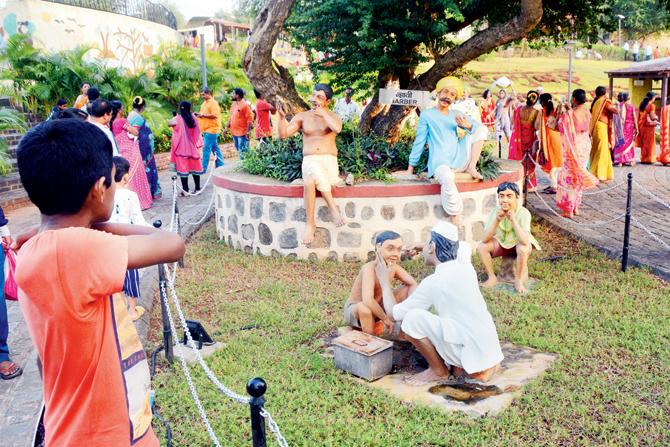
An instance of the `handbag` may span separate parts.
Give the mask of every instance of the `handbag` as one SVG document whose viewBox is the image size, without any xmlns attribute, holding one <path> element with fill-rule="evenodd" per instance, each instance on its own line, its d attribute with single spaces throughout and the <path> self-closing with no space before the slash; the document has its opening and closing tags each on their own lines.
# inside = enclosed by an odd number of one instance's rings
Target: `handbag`
<svg viewBox="0 0 670 447">
<path fill-rule="evenodd" d="M 4 254 L 5 254 L 4 271 L 5 280 L 4 287 L 5 300 L 18 301 L 18 287 L 15 279 L 16 257 L 15 251 L 3 244 Z"/>
</svg>

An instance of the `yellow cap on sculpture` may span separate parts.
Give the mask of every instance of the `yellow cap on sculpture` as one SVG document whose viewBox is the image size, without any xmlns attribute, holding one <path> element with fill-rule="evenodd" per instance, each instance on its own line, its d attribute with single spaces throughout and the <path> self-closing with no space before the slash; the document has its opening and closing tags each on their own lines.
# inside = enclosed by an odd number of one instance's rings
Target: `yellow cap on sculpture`
<svg viewBox="0 0 670 447">
<path fill-rule="evenodd" d="M 456 90 L 456 99 L 458 99 L 463 95 L 465 87 L 463 82 L 459 79 L 453 76 L 443 77 L 437 84 L 436 89 L 437 94 L 441 91 L 446 88 L 450 88 Z"/>
</svg>

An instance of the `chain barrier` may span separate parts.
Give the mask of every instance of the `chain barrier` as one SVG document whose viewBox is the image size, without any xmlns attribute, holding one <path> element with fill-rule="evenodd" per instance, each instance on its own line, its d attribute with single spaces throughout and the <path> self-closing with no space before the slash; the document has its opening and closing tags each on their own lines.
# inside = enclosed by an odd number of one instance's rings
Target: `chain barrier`
<svg viewBox="0 0 670 447">
<path fill-rule="evenodd" d="M 213 176 L 216 166 L 214 166 L 210 172 L 206 180 L 204 185 L 202 185 L 199 191 L 192 193 L 183 189 L 181 185 L 177 185 L 180 193 L 191 197 L 200 195 L 205 190 Z M 215 155 L 215 159 L 214 163 L 216 164 L 217 161 L 224 163 L 224 159 L 219 157 L 218 155 Z"/>
<path fill-rule="evenodd" d="M 280 447 L 288 447 L 288 443 L 281 433 L 279 427 L 270 414 L 264 407 L 261 411 L 261 416 L 265 418 L 268 424 L 269 429 L 275 436 Z"/>
<path fill-rule="evenodd" d="M 670 204 L 665 202 L 661 199 L 659 198 L 641 184 L 634 180 L 633 179 L 634 184 L 641 190 L 649 197 L 653 200 L 661 204 L 667 208 L 670 209 Z"/>
<path fill-rule="evenodd" d="M 572 193 L 583 194 L 581 195 L 587 196 L 598 195 L 626 185 L 626 182 L 619 182 L 615 184 L 603 189 L 597 189 L 594 191 L 582 190 L 584 191 L 578 191 L 568 187 L 564 186 L 560 186 L 560 188 Z M 541 167 L 534 159 L 527 154 L 524 154 L 524 158 L 522 160 L 526 158 L 530 159 L 536 167 Z"/>
<path fill-rule="evenodd" d="M 639 221 L 636 217 L 631 215 L 631 219 L 634 221 L 637 226 L 645 232 L 653 239 L 657 242 L 661 244 L 666 249 L 670 250 L 670 245 L 669 245 L 653 233 Z"/>
<path fill-rule="evenodd" d="M 211 196 L 209 203 L 209 204 L 202 217 L 197 221 L 193 222 L 185 219 L 186 218 L 181 218 L 180 221 L 186 224 L 195 226 L 199 225 L 205 221 L 209 216 L 210 211 L 213 206 L 216 193 L 213 190 Z"/>
<path fill-rule="evenodd" d="M 179 355 L 182 368 L 186 377 L 188 386 L 191 392 L 194 401 L 196 405 L 201 418 L 212 440 L 217 447 L 222 447 L 211 425 L 204 409 L 202 405 L 196 389 L 191 377 L 190 371 L 183 355 Z M 165 303 L 165 307 L 167 312 L 168 318 L 172 332 L 176 335 L 176 329 L 165 290 L 165 285 L 163 281 L 161 284 L 161 296 Z M 186 333 L 190 336 L 189 332 Z"/>
<path fill-rule="evenodd" d="M 556 212 L 542 197 L 536 190 L 535 193 L 536 195 L 549 211 L 551 211 L 555 216 L 574 225 L 584 227 L 596 227 L 609 224 L 618 220 L 625 217 L 626 213 L 624 212 L 610 220 L 592 223 L 582 223 L 576 222 L 561 215 Z"/>
</svg>

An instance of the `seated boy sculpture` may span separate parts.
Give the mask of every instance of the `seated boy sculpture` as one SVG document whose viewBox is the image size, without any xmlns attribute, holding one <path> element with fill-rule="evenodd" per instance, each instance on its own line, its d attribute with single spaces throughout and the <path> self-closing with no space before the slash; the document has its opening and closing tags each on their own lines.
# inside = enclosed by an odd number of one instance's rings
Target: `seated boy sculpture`
<svg viewBox="0 0 670 447">
<path fill-rule="evenodd" d="M 520 191 L 516 184 L 509 182 L 503 182 L 497 187 L 498 201 L 498 206 L 489 213 L 483 238 L 477 249 L 478 253 L 489 278 L 481 285 L 486 288 L 492 287 L 498 283 L 498 279 L 494 271 L 492 258 L 512 254 L 516 254 L 516 262 L 514 270 L 514 287 L 520 293 L 526 293 L 525 283 L 528 279 L 528 260 L 533 247 L 540 251 L 540 246 L 531 233 L 531 214 L 519 201 Z"/>
<path fill-rule="evenodd" d="M 20 177 L 30 199 L 40 210 L 41 222 L 38 227 L 17 238 L 19 249 L 16 271 L 20 305 L 42 365 L 42 381 L 45 410 L 44 422 L 47 446 L 110 446 L 159 447 L 159 441 L 151 428 L 150 377 L 146 354 L 128 313 L 122 291 L 127 270 L 176 261 L 184 255 L 184 241 L 176 234 L 144 226 L 108 223 L 114 203 L 115 187 L 111 143 L 102 131 L 93 125 L 72 118 L 45 122 L 29 131 L 20 142 L 17 153 Z"/>
<path fill-rule="evenodd" d="M 393 320 L 384 310 L 382 300 L 382 289 L 375 271 L 376 260 L 365 263 L 361 268 L 353 284 L 350 297 L 345 304 L 344 311 L 344 317 L 346 324 L 373 335 L 392 334 L 394 325 Z M 393 292 L 396 302 L 402 302 L 412 293 L 417 286 L 416 280 L 402 267 L 398 264 L 403 247 L 403 240 L 398 233 L 391 231 L 384 231 L 376 237 L 375 243 L 376 259 L 382 259 L 389 268 L 390 281 L 398 280 L 402 285 L 396 288 Z"/>
</svg>

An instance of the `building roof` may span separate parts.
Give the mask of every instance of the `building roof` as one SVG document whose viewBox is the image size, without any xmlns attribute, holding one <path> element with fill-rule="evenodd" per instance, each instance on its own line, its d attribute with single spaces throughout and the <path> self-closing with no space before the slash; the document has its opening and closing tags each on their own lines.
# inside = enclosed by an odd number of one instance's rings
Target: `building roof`
<svg viewBox="0 0 670 447">
<path fill-rule="evenodd" d="M 186 24 L 184 28 L 191 28 L 204 26 L 209 25 L 221 25 L 225 27 L 249 30 L 250 26 L 249 25 L 216 18 L 201 16 L 192 17 Z"/>
<path fill-rule="evenodd" d="M 610 78 L 655 78 L 670 77 L 670 57 L 669 57 L 634 63 L 629 67 L 611 70 L 606 72 Z"/>
</svg>

